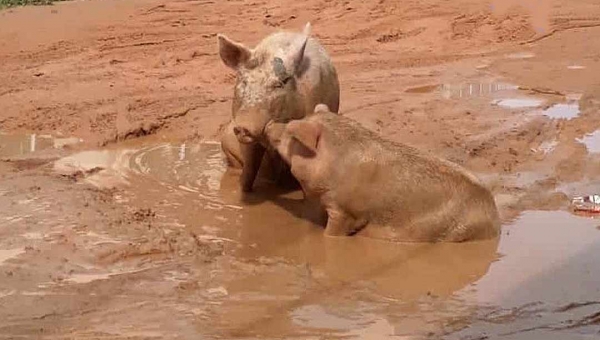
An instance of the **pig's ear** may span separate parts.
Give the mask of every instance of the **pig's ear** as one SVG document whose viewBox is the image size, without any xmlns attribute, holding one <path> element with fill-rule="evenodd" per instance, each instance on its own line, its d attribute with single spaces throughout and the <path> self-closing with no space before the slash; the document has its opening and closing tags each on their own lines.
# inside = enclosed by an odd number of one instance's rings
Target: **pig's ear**
<svg viewBox="0 0 600 340">
<path fill-rule="evenodd" d="M 310 36 L 311 32 L 311 23 L 309 22 L 307 22 L 303 30 L 303 35 L 307 37 Z"/>
<path fill-rule="evenodd" d="M 326 113 L 330 112 L 329 106 L 323 103 L 320 103 L 315 106 L 314 113 L 318 114 L 321 113 Z"/>
<path fill-rule="evenodd" d="M 234 41 L 228 38 L 222 34 L 217 35 L 218 38 L 219 54 L 224 63 L 229 67 L 236 70 L 243 64 L 249 60 L 251 56 L 251 51 L 246 47 L 242 44 Z"/>
<path fill-rule="evenodd" d="M 298 141 L 304 146 L 314 153 L 316 153 L 319 142 L 320 137 L 322 132 L 321 125 L 316 123 L 303 121 L 293 121 L 288 124 L 287 129 L 288 133 Z"/>
<path fill-rule="evenodd" d="M 308 41 L 311 31 L 311 24 L 307 23 L 304 28 L 301 36 L 291 47 L 287 56 L 287 65 L 290 65 L 292 69 L 296 72 L 302 63 L 304 56 L 306 45 Z"/>
</svg>

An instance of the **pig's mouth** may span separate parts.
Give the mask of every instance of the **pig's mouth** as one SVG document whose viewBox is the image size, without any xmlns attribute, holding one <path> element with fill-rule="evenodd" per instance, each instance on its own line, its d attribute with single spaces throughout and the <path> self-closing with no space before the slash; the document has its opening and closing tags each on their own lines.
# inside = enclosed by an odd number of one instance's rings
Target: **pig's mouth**
<svg viewBox="0 0 600 340">
<path fill-rule="evenodd" d="M 248 129 L 241 127 L 237 127 L 236 125 L 233 130 L 239 142 L 243 144 L 250 144 L 255 143 L 259 140 L 254 136 L 252 135 Z"/>
<path fill-rule="evenodd" d="M 265 127 L 263 131 L 268 143 L 275 147 L 279 145 L 281 141 L 281 131 L 276 131 L 276 122 L 272 120 L 270 120 Z"/>
</svg>

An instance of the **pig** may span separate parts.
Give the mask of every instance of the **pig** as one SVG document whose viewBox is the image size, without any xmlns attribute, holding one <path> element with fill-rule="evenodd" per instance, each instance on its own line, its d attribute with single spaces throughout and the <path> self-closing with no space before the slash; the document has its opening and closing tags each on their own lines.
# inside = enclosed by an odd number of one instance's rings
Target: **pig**
<svg viewBox="0 0 600 340">
<path fill-rule="evenodd" d="M 460 242 L 474 240 L 491 239 L 498 236 L 500 227 L 498 210 L 491 192 L 472 174 L 458 165 L 407 145 L 386 140 L 352 120 L 339 114 L 333 114 L 325 104 L 318 104 L 313 113 L 300 120 L 294 120 L 285 125 L 270 124 L 266 131 L 269 141 L 291 167 L 291 173 L 299 182 L 306 196 L 317 198 L 328 216 L 324 233 L 329 236 L 347 236 L 355 234 L 404 242 Z"/>
<path fill-rule="evenodd" d="M 338 112 L 340 92 L 337 72 L 323 46 L 315 39 L 310 36 L 311 26 L 308 22 L 301 33 L 282 31 L 276 32 L 263 39 L 253 50 L 221 34 L 217 35 L 220 58 L 224 64 L 236 72 L 236 82 L 233 95 L 231 120 L 223 132 L 221 139 L 222 148 L 231 167 L 242 167 L 242 174 L 240 180 L 243 192 L 251 192 L 263 160 L 267 160 L 263 167 L 279 167 L 269 172 L 276 175 L 289 170 L 289 166 L 279 159 L 280 155 L 274 150 L 270 149 L 264 134 L 265 127 L 269 121 L 283 123 L 302 118 L 313 110 L 318 103 L 324 103 L 334 112 Z"/>
</svg>

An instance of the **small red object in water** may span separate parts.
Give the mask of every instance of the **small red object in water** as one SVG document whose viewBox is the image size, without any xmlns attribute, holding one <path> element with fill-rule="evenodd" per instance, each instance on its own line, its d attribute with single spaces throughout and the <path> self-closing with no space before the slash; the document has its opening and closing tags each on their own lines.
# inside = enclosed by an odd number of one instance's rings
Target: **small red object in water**
<svg viewBox="0 0 600 340">
<path fill-rule="evenodd" d="M 600 213 L 600 195 L 592 195 L 586 196 L 576 197 L 572 199 L 572 204 L 576 212 L 577 211 L 582 211 L 596 213 Z"/>
</svg>

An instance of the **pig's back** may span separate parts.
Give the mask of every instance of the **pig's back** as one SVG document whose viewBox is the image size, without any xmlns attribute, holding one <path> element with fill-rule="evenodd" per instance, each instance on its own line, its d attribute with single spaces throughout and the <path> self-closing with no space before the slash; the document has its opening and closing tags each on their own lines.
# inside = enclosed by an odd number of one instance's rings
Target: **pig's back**
<svg viewBox="0 0 600 340">
<path fill-rule="evenodd" d="M 353 205 L 353 210 L 370 211 L 371 218 L 376 224 L 393 226 L 406 232 L 407 237 L 417 237 L 425 240 L 440 239 L 455 240 L 488 238 L 496 234 L 499 226 L 497 209 L 492 195 L 479 179 L 461 166 L 408 145 L 392 142 L 383 138 L 347 117 L 329 114 L 308 118 L 323 123 L 333 135 L 331 140 L 340 155 L 340 163 L 355 169 L 348 171 L 340 186 L 349 188 L 346 196 L 350 197 L 346 203 Z M 347 183 L 349 178 L 364 178 L 366 174 L 351 174 L 367 170 L 372 173 L 368 180 L 357 183 Z M 375 164 L 376 171 L 370 166 L 364 166 L 369 163 Z M 353 197 L 352 192 L 360 193 Z"/>
</svg>

